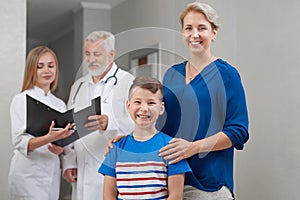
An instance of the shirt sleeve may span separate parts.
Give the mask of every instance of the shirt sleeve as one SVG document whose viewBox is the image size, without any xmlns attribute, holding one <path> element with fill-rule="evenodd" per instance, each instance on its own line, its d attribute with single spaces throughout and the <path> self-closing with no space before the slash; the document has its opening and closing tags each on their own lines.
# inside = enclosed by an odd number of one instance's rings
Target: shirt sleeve
<svg viewBox="0 0 300 200">
<path fill-rule="evenodd" d="M 114 143 L 114 146 L 106 156 L 106 157 L 103 162 L 99 168 L 98 172 L 104 175 L 107 175 L 112 177 L 116 177 L 116 170 L 115 172 L 116 166 L 117 152 L 117 148 L 118 148 Z"/>
<path fill-rule="evenodd" d="M 240 76 L 238 72 L 235 68 L 230 68 L 227 72 L 228 82 L 227 80 L 225 84 L 226 94 L 226 102 L 227 100 L 226 111 L 225 123 L 223 131 L 230 139 L 234 147 L 239 150 L 243 149 L 244 145 L 247 141 L 249 137 L 248 128 L 248 114 L 244 89 L 241 82 Z"/>
<path fill-rule="evenodd" d="M 176 163 L 172 164 L 168 164 L 168 176 L 170 176 L 180 174 L 191 172 L 191 169 L 186 159 L 184 159 Z"/>
<path fill-rule="evenodd" d="M 34 137 L 24 131 L 26 131 L 26 102 L 25 95 L 23 94 L 19 94 L 13 98 L 10 108 L 11 125 L 12 141 L 14 148 L 21 152 L 24 156 L 28 156 L 28 146 L 29 140 Z"/>
<path fill-rule="evenodd" d="M 63 172 L 63 174 L 65 170 L 72 168 L 77 168 L 76 151 L 75 153 L 74 147 L 74 143 L 72 143 L 64 147 L 64 151 L 60 156 L 62 164 Z"/>
</svg>

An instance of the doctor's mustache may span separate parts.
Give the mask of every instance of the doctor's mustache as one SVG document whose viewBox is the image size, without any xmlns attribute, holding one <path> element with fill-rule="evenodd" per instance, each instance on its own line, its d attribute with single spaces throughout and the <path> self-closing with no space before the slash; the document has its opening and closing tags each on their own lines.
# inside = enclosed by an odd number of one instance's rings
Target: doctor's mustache
<svg viewBox="0 0 300 200">
<path fill-rule="evenodd" d="M 87 65 L 89 67 L 93 66 L 100 67 L 102 66 L 98 63 L 96 62 L 88 62 Z"/>
</svg>

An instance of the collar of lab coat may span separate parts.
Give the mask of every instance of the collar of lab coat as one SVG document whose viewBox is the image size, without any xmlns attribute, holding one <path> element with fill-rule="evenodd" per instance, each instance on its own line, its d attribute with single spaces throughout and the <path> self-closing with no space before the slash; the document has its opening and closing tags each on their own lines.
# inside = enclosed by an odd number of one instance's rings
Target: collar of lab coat
<svg viewBox="0 0 300 200">
<path fill-rule="evenodd" d="M 39 95 L 40 96 L 47 96 L 51 95 L 51 91 L 50 89 L 46 95 L 45 94 L 44 90 L 37 86 L 34 86 L 33 89 L 33 91 Z"/>
</svg>

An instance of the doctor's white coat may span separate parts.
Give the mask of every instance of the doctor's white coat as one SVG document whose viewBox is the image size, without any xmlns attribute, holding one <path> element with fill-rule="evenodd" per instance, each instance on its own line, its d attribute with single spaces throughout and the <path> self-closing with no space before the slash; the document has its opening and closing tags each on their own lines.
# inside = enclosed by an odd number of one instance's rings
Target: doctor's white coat
<svg viewBox="0 0 300 200">
<path fill-rule="evenodd" d="M 103 199 L 103 176 L 97 172 L 104 158 L 105 148 L 109 139 L 122 134 L 128 134 L 133 130 L 134 126 L 133 122 L 127 112 L 126 105 L 126 101 L 128 97 L 129 88 L 133 81 L 134 77 L 120 68 L 116 74 L 117 82 L 114 86 L 115 80 L 114 78 L 108 78 L 114 74 L 117 69 L 117 65 L 114 63 L 111 69 L 101 81 L 97 83 L 93 83 L 90 75 L 87 75 L 81 78 L 74 83 L 71 89 L 68 105 L 70 107 L 74 107 L 75 112 L 89 105 L 92 99 L 101 96 L 101 113 L 108 115 L 109 120 L 107 130 L 105 131 L 96 131 L 76 141 L 65 149 L 64 155 L 62 155 L 63 170 L 70 168 L 78 168 L 77 184 L 73 184 L 72 200 L 99 200 Z"/>
<path fill-rule="evenodd" d="M 26 94 L 61 112 L 66 112 L 66 106 L 64 102 L 56 97 L 50 92 L 46 95 L 42 89 L 36 86 L 19 94 L 18 94 L 13 98 L 10 109 L 11 121 L 12 140 L 14 148 L 14 154 L 12 158 L 8 177 L 9 193 L 9 199 L 14 200 L 22 200 L 26 199 L 35 200 L 57 200 L 59 196 L 60 181 L 61 175 L 59 156 L 49 151 L 47 145 L 42 146 L 32 151 L 28 152 L 28 141 L 34 137 L 26 132 L 27 111 L 26 107 Z"/>
</svg>

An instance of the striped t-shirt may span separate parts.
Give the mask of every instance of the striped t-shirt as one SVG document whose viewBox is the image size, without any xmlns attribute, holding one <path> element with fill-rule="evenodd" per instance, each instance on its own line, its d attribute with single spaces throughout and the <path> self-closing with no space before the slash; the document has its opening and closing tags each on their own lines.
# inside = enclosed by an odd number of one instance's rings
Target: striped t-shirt
<svg viewBox="0 0 300 200">
<path fill-rule="evenodd" d="M 164 159 L 158 156 L 159 149 L 166 145 L 172 138 L 161 132 L 158 132 L 155 136 L 148 140 L 143 142 L 134 140 L 131 134 L 127 136 L 118 142 L 114 144 L 114 147 L 107 156 L 99 169 L 100 174 L 116 177 L 118 194 L 118 199 L 165 199 L 168 197 L 167 184 L 167 178 L 172 175 L 185 173 L 191 171 L 186 160 L 180 161 L 179 163 L 168 165 Z"/>
</svg>

